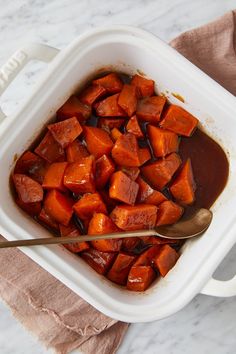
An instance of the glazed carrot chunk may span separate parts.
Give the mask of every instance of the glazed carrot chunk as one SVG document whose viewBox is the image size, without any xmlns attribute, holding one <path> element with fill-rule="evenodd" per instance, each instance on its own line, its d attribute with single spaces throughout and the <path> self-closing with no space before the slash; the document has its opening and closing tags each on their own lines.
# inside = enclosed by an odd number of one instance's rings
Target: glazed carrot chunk
<svg viewBox="0 0 236 354">
<path fill-rule="evenodd" d="M 179 167 L 181 163 L 180 157 L 175 153 L 168 155 L 165 159 L 161 159 L 151 163 L 141 168 L 142 173 L 146 180 L 155 188 L 160 190 L 163 189 L 170 180 Z"/>
<path fill-rule="evenodd" d="M 157 211 L 157 207 L 153 205 L 143 204 L 133 206 L 125 205 L 120 205 L 115 208 L 110 215 L 110 216 L 114 222 L 120 229 L 125 230 L 137 230 L 146 229 L 154 227 L 156 223 Z"/>
<path fill-rule="evenodd" d="M 167 244 L 162 246 L 160 251 L 154 261 L 154 264 L 157 269 L 163 278 L 172 268 L 173 268 L 177 261 L 179 257 L 178 253 L 171 247 Z"/>
<path fill-rule="evenodd" d="M 110 197 L 114 199 L 118 200 L 127 204 L 133 205 L 135 202 L 137 195 L 139 187 L 138 184 L 128 177 L 125 173 L 121 171 L 117 171 L 112 175 L 110 184 L 109 193 Z"/>
<path fill-rule="evenodd" d="M 33 217 L 38 216 L 40 214 L 41 210 L 41 202 L 27 203 L 25 203 L 19 198 L 16 199 L 16 204 L 23 210 L 28 214 Z"/>
<path fill-rule="evenodd" d="M 126 119 L 112 118 L 99 118 L 98 123 L 98 127 L 99 127 L 110 132 L 113 128 L 117 128 L 118 129 L 124 124 L 125 120 Z"/>
<path fill-rule="evenodd" d="M 64 174 L 67 164 L 67 162 L 58 162 L 50 165 L 49 168 L 48 168 L 43 181 L 42 187 L 48 189 L 57 189 L 62 191 L 66 190 L 65 189 L 63 182 Z"/>
<path fill-rule="evenodd" d="M 57 112 L 57 116 L 58 120 L 64 120 L 72 117 L 76 117 L 77 118 L 79 122 L 83 122 L 87 120 L 90 117 L 91 113 L 91 107 L 82 103 L 75 95 L 71 96 Z"/>
<path fill-rule="evenodd" d="M 59 228 L 59 226 L 57 222 L 48 214 L 47 213 L 44 208 L 42 208 L 40 214 L 38 215 L 38 219 L 45 225 L 50 228 L 55 230 L 56 232 Z"/>
<path fill-rule="evenodd" d="M 96 159 L 100 157 L 105 154 L 107 154 L 108 155 L 111 151 L 113 147 L 113 143 L 108 133 L 102 129 L 95 127 L 91 127 L 85 126 L 84 129 L 84 134 L 87 147 L 88 151 L 93 155 L 94 155 Z"/>
<path fill-rule="evenodd" d="M 65 157 L 65 154 L 63 149 L 59 143 L 53 138 L 52 134 L 48 131 L 40 143 L 34 151 L 38 155 L 50 163 L 60 160 L 60 161 L 64 161 Z"/>
<path fill-rule="evenodd" d="M 150 125 L 148 125 L 147 130 L 149 139 L 152 146 L 154 155 L 157 157 L 163 157 L 173 152 L 177 152 L 178 150 L 179 141 L 178 140 L 178 136 L 174 133 L 164 129 L 161 129 L 157 127 Z"/>
<path fill-rule="evenodd" d="M 65 225 L 66 227 L 69 223 L 73 213 L 73 209 L 72 208 L 74 203 L 72 199 L 69 197 L 54 189 L 49 191 L 48 192 L 44 200 L 44 208 L 46 213 L 59 223 Z"/>
<path fill-rule="evenodd" d="M 103 155 L 96 161 L 95 165 L 96 171 L 95 176 L 95 180 L 96 188 L 98 189 L 102 189 L 106 184 L 111 176 L 115 170 L 115 166 L 113 162 L 107 155 Z"/>
<path fill-rule="evenodd" d="M 140 171 L 138 167 L 121 167 L 121 171 L 125 173 L 131 180 L 135 181 L 140 173 Z"/>
<path fill-rule="evenodd" d="M 122 133 L 116 128 L 114 128 L 112 129 L 110 134 L 113 141 L 114 142 L 120 137 L 122 136 Z"/>
<path fill-rule="evenodd" d="M 91 85 L 88 87 L 80 94 L 79 99 L 81 102 L 92 107 L 93 103 L 106 94 L 107 90 L 103 87 L 99 85 Z"/>
<path fill-rule="evenodd" d="M 66 149 L 66 153 L 67 161 L 70 162 L 76 162 L 81 161 L 82 158 L 90 156 L 86 148 L 81 141 L 77 140 L 75 140 L 70 144 L 68 145 Z"/>
<path fill-rule="evenodd" d="M 109 217 L 102 213 L 95 213 L 89 223 L 88 232 L 89 235 L 95 235 L 113 233 L 119 232 L 119 229 L 117 227 Z M 122 240 L 115 239 L 112 239 L 108 240 L 97 240 L 91 241 L 92 246 L 96 249 L 103 252 L 117 252 L 121 249 Z"/>
<path fill-rule="evenodd" d="M 68 226 L 60 225 L 59 224 L 60 233 L 62 237 L 80 237 L 80 232 L 73 222 L 70 222 Z M 76 243 L 73 243 L 63 244 L 63 246 L 73 253 L 78 253 L 83 251 L 89 249 L 89 245 L 88 242 L 80 242 Z"/>
<path fill-rule="evenodd" d="M 68 189 L 77 194 L 90 193 L 96 192 L 95 191 L 95 187 L 94 174 L 95 164 L 93 155 L 88 157 L 86 157 L 80 162 L 76 162 L 68 164 L 65 171 L 64 176 L 64 184 Z"/>
<path fill-rule="evenodd" d="M 131 85 L 134 85 L 137 89 L 139 97 L 144 97 L 153 96 L 154 94 L 154 81 L 138 75 L 134 75 L 131 81 Z"/>
<path fill-rule="evenodd" d="M 175 132 L 177 134 L 185 136 L 191 136 L 198 124 L 198 119 L 196 118 L 188 112 L 181 107 L 176 105 L 170 105 L 168 108 L 164 118 L 160 124 L 161 127 L 168 130 Z"/>
<path fill-rule="evenodd" d="M 151 159 L 151 155 L 150 151 L 148 147 L 144 147 L 146 148 L 139 148 L 138 153 L 139 158 L 140 162 L 140 166 L 141 166 Z"/>
<path fill-rule="evenodd" d="M 154 96 L 150 97 L 144 98 L 138 101 L 137 109 L 136 114 L 139 120 L 140 119 L 154 124 L 159 122 L 160 120 L 161 114 L 163 109 L 166 102 L 166 98 L 162 96 Z"/>
<path fill-rule="evenodd" d="M 80 199 L 74 204 L 73 208 L 77 216 L 82 220 L 91 219 L 94 213 L 102 213 L 107 214 L 107 211 L 106 206 L 103 201 L 101 197 L 98 193 L 95 193 L 91 194 L 87 194 L 83 195 L 81 199 Z"/>
<path fill-rule="evenodd" d="M 128 274 L 127 289 L 128 289 L 132 291 L 145 291 L 155 279 L 156 275 L 154 271 L 151 266 L 133 266 L 130 271 L 129 276 Z"/>
<path fill-rule="evenodd" d="M 158 245 L 153 245 L 139 255 L 136 260 L 134 264 L 134 266 L 148 266 L 152 265 L 153 261 L 156 257 L 160 250 L 160 246 Z"/>
<path fill-rule="evenodd" d="M 126 115 L 125 111 L 118 105 L 118 102 L 119 94 L 115 94 L 106 98 L 99 102 L 98 103 L 95 108 L 96 109 L 96 113 L 98 116 L 105 117 L 125 117 Z"/>
<path fill-rule="evenodd" d="M 136 115 L 134 115 L 134 116 L 130 118 L 126 126 L 126 129 L 128 133 L 132 133 L 134 135 L 138 138 L 143 138 L 144 136 L 137 119 Z"/>
<path fill-rule="evenodd" d="M 117 139 L 112 150 L 112 156 L 115 162 L 119 165 L 129 167 L 138 167 L 140 164 L 138 152 L 138 145 L 136 137 L 132 134 L 128 133 L 124 134 Z"/>
<path fill-rule="evenodd" d="M 175 203 L 171 201 L 168 200 L 161 203 L 158 207 L 157 217 L 157 221 L 156 226 L 158 226 L 172 224 L 176 223 L 181 217 L 183 213 L 183 208 Z"/>
<path fill-rule="evenodd" d="M 63 121 L 48 125 L 48 128 L 51 133 L 56 141 L 63 147 L 61 148 L 65 148 L 71 143 L 81 134 L 83 129 L 82 128 L 76 117 L 72 117 Z"/>
<path fill-rule="evenodd" d="M 161 192 L 155 190 L 148 184 L 139 176 L 136 181 L 138 183 L 139 187 L 139 189 L 137 197 L 137 203 L 142 203 L 149 204 L 158 205 L 167 199 Z"/>
<path fill-rule="evenodd" d="M 135 258 L 135 256 L 122 253 L 119 253 L 117 256 L 115 261 L 112 266 L 107 275 L 108 279 L 120 285 L 125 285 L 127 281 L 128 275 L 133 262 Z"/>
<path fill-rule="evenodd" d="M 118 101 L 119 106 L 124 110 L 129 117 L 131 117 L 134 113 L 136 111 L 137 101 L 136 88 L 137 87 L 126 84 L 124 84 L 119 96 Z"/>
<path fill-rule="evenodd" d="M 194 179 L 192 170 L 191 161 L 192 160 L 188 159 L 183 166 L 180 171 L 178 175 L 172 183 L 171 182 L 170 190 L 173 196 L 177 202 L 184 205 L 188 205 L 193 203 L 195 199 L 195 195 L 194 193 L 196 189 L 196 185 Z"/>
<path fill-rule="evenodd" d="M 105 88 L 108 93 L 112 94 L 117 93 L 121 91 L 123 86 L 123 83 L 119 77 L 116 73 L 110 73 L 100 78 L 93 80 L 92 84 L 99 85 Z"/>
<path fill-rule="evenodd" d="M 92 267 L 97 273 L 105 275 L 107 272 L 111 266 L 116 256 L 116 254 L 115 253 L 107 252 L 102 252 L 92 248 L 81 253 L 81 257 L 90 265 L 88 266 Z"/>
<path fill-rule="evenodd" d="M 14 185 L 18 195 L 22 202 L 27 203 L 32 203 L 39 202 L 43 200 L 43 190 L 41 185 L 37 182 L 31 178 L 23 174 L 15 174 L 14 173 L 13 178 Z"/>
</svg>

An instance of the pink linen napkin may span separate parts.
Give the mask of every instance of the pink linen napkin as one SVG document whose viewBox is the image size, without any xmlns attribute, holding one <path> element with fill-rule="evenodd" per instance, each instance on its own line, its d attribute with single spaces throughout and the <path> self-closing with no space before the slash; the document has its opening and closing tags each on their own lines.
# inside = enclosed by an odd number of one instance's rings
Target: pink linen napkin
<svg viewBox="0 0 236 354">
<path fill-rule="evenodd" d="M 0 255 L 0 297 L 8 304 L 16 318 L 43 343 L 48 347 L 54 348 L 58 354 L 66 354 L 76 348 L 87 354 L 114 354 L 118 348 L 128 327 L 126 323 L 118 322 L 100 313 L 47 272 L 17 249 L 2 249 Z M 223 86 L 234 94 L 236 93 L 236 62 L 235 47 L 236 43 L 235 34 L 235 11 L 231 11 L 216 21 L 197 29 L 186 32 L 171 42 L 172 46 Z"/>
</svg>

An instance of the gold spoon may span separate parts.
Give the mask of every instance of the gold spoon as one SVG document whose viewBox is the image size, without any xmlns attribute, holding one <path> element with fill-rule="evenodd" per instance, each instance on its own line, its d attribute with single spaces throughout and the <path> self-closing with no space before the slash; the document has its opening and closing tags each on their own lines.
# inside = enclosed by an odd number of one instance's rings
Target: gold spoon
<svg viewBox="0 0 236 354">
<path fill-rule="evenodd" d="M 126 238 L 130 237 L 153 236 L 157 236 L 162 238 L 177 239 L 185 239 L 195 237 L 203 233 L 209 226 L 212 220 L 212 212 L 203 208 L 196 211 L 189 219 L 183 220 L 179 222 L 172 225 L 160 226 L 153 229 L 132 231 L 116 233 L 107 234 L 103 235 L 88 235 L 77 237 L 60 237 L 40 238 L 23 240 L 11 241 L 6 241 L 0 242 L 0 248 L 18 247 L 27 246 L 45 245 L 58 244 L 80 242 L 97 240 Z"/>
</svg>

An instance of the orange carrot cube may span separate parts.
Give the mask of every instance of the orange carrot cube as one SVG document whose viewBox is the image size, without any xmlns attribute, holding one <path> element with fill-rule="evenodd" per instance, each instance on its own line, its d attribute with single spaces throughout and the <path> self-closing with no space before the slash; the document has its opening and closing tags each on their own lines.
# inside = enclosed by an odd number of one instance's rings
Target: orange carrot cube
<svg viewBox="0 0 236 354">
<path fill-rule="evenodd" d="M 63 161 L 65 160 L 65 154 L 63 149 L 59 143 L 53 138 L 52 134 L 48 131 L 40 143 L 34 151 L 38 155 L 48 162 L 50 163 L 58 161 L 58 160 Z"/>
<path fill-rule="evenodd" d="M 139 187 L 139 189 L 137 197 L 137 203 L 142 203 L 149 204 L 158 205 L 167 199 L 161 192 L 155 190 L 149 185 L 140 177 L 138 177 L 136 181 L 138 183 Z"/>
<path fill-rule="evenodd" d="M 154 94 L 154 81 L 141 76 L 136 74 L 137 75 L 134 75 L 131 81 L 131 85 L 133 85 L 137 88 L 138 94 L 140 98 L 143 97 L 153 96 Z"/>
<path fill-rule="evenodd" d="M 133 291 L 145 291 L 150 285 L 154 280 L 156 276 L 155 272 L 152 268 L 151 266 L 133 266 L 130 271 L 128 277 L 127 285 L 127 289 Z"/>
<path fill-rule="evenodd" d="M 81 253 L 81 257 L 89 264 L 89 266 L 93 268 L 97 273 L 105 275 L 111 266 L 113 262 L 116 257 L 116 253 L 106 252 L 102 252 L 92 248 L 91 248 Z"/>
<path fill-rule="evenodd" d="M 168 200 L 163 202 L 158 206 L 157 219 L 156 227 L 157 226 L 172 224 L 176 223 L 181 217 L 183 213 L 183 208 L 177 204 L 171 201 Z"/>
<path fill-rule="evenodd" d="M 116 164 L 123 166 L 130 167 L 138 167 L 140 164 L 138 152 L 138 146 L 137 139 L 133 134 L 127 133 L 128 134 L 124 134 L 117 139 L 112 150 L 112 156 Z"/>
<path fill-rule="evenodd" d="M 126 129 L 128 133 L 132 133 L 134 135 L 138 138 L 143 138 L 144 136 L 140 126 L 137 119 L 136 115 L 134 115 L 134 116 L 130 118 L 126 126 Z"/>
<path fill-rule="evenodd" d="M 117 171 L 112 175 L 110 184 L 109 193 L 110 197 L 114 199 L 118 200 L 127 204 L 134 205 L 137 195 L 139 187 L 138 184 L 128 177 L 125 173 L 121 171 Z"/>
<path fill-rule="evenodd" d="M 72 162 L 77 162 L 84 158 L 89 156 L 89 154 L 86 148 L 81 141 L 77 140 L 75 140 L 70 144 L 68 145 L 66 149 L 66 153 L 67 161 L 71 163 Z"/>
<path fill-rule="evenodd" d="M 138 118 L 139 119 L 155 124 L 159 122 L 160 120 L 161 114 L 163 109 L 166 102 L 166 98 L 162 96 L 154 96 L 150 97 L 144 98 L 138 101 L 136 114 Z"/>
<path fill-rule="evenodd" d="M 126 84 L 124 84 L 119 96 L 118 101 L 119 106 L 124 110 L 129 117 L 131 117 L 134 113 L 136 111 L 137 101 L 136 88 L 137 87 Z"/>
<path fill-rule="evenodd" d="M 177 261 L 179 257 L 178 253 L 171 247 L 170 246 L 166 244 L 161 247 L 160 251 L 156 257 L 154 261 L 154 264 L 157 269 L 163 278 L 172 268 L 173 268 Z"/>
<path fill-rule="evenodd" d="M 105 154 L 107 154 L 108 155 L 111 151 L 113 147 L 113 143 L 108 133 L 102 129 L 95 127 L 91 127 L 85 126 L 84 129 L 84 134 L 87 147 L 88 151 L 93 155 L 94 155 L 96 159 L 100 157 Z"/>
<path fill-rule="evenodd" d="M 63 147 L 61 148 L 65 148 L 71 143 L 81 134 L 83 129 L 82 128 L 76 117 L 72 117 L 63 121 L 48 125 L 48 128 L 51 133 L 56 141 Z"/>
<path fill-rule="evenodd" d="M 69 197 L 54 189 L 53 190 L 49 190 L 44 200 L 44 207 L 46 214 L 47 214 L 57 222 L 66 226 L 68 225 L 71 219 L 73 213 L 73 209 L 72 208 L 74 203 L 72 199 Z"/>
<path fill-rule="evenodd" d="M 84 104 L 91 106 L 93 105 L 93 103 L 106 94 L 107 90 L 103 87 L 99 85 L 90 85 L 84 90 L 82 92 L 79 97 L 79 100 Z"/>
<path fill-rule="evenodd" d="M 91 113 L 91 107 L 87 105 L 82 103 L 75 95 L 73 95 L 61 106 L 57 112 L 57 116 L 58 120 L 64 120 L 72 117 L 76 117 L 77 118 L 79 122 L 83 122 L 87 120 L 90 117 Z"/>
<path fill-rule="evenodd" d="M 92 84 L 99 85 L 105 88 L 108 93 L 112 94 L 117 93 L 121 91 L 123 86 L 123 83 L 119 77 L 116 73 L 110 73 L 100 78 L 93 80 Z"/>
<path fill-rule="evenodd" d="M 96 159 L 95 168 L 96 168 L 95 179 L 96 188 L 98 189 L 102 189 L 106 184 L 111 176 L 115 170 L 115 166 L 113 162 L 107 155 L 102 155 L 97 161 Z"/>
<path fill-rule="evenodd" d="M 63 191 L 65 191 L 65 188 L 63 183 L 64 175 L 65 170 L 67 165 L 67 162 L 58 162 L 50 165 L 49 168 L 48 168 L 43 181 L 42 187 L 48 189 L 57 189 Z"/>
<path fill-rule="evenodd" d="M 59 224 L 60 233 L 62 237 L 80 237 L 80 232 L 73 222 L 70 222 L 68 226 L 60 225 Z M 76 243 L 71 243 L 63 244 L 63 246 L 73 253 L 78 253 L 83 251 L 89 249 L 89 245 L 88 242 L 80 242 Z"/>
<path fill-rule="evenodd" d="M 106 206 L 103 201 L 101 197 L 98 193 L 94 193 L 90 194 L 86 194 L 81 197 L 74 205 L 73 208 L 77 216 L 82 220 L 91 219 L 94 213 L 102 213 L 107 214 L 107 211 Z"/>
<path fill-rule="evenodd" d="M 22 202 L 27 203 L 32 203 L 39 202 L 43 200 L 43 190 L 41 185 L 37 182 L 31 178 L 23 174 L 15 174 L 14 173 L 13 178 L 14 185 L 18 195 Z"/>
<path fill-rule="evenodd" d="M 119 94 L 115 94 L 106 98 L 99 102 L 98 103 L 95 108 L 96 112 L 97 115 L 101 117 L 124 117 L 126 116 L 126 112 L 118 105 L 118 102 Z"/>
<path fill-rule="evenodd" d="M 173 152 L 177 152 L 179 143 L 178 136 L 174 133 L 164 129 L 161 129 L 157 127 L 150 125 L 148 125 L 147 130 L 149 139 L 152 146 L 154 155 L 157 157 L 163 157 Z"/>
<path fill-rule="evenodd" d="M 120 285 L 125 285 L 127 281 L 128 275 L 133 262 L 135 258 L 135 256 L 122 253 L 119 253 L 116 258 L 115 261 L 112 266 L 107 275 L 107 278 L 116 283 Z"/>
</svg>

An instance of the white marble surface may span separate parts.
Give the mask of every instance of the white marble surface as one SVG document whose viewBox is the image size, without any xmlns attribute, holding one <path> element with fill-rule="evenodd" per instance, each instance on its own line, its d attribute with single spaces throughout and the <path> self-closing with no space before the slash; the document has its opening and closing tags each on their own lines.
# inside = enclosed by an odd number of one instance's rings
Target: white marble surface
<svg viewBox="0 0 236 354">
<path fill-rule="evenodd" d="M 138 26 L 153 32 L 164 40 L 168 41 L 184 31 L 208 22 L 213 19 L 236 7 L 236 0 L 188 0 L 173 0 L 169 1 L 163 0 L 111 0 L 62 0 L 58 1 L 54 0 L 18 0 L 10 1 L 0 0 L 0 65 L 2 65 L 15 50 L 28 41 L 36 41 L 50 44 L 59 48 L 63 48 L 79 34 L 92 27 L 109 24 L 128 24 Z M 236 298 L 220 299 L 198 295 L 188 306 L 178 313 L 164 320 L 147 324 L 139 324 L 131 325 L 118 354 L 132 353 L 139 354 L 190 354 L 204 354 L 210 351 L 215 354 L 236 354 L 235 318 L 236 308 Z M 46 349 L 13 318 L 5 305 L 0 302 L 0 354 L 47 354 L 53 352 Z M 19 105 L 39 76 L 44 65 L 37 63 L 32 63 L 2 97 L 0 102 L 6 113 L 12 112 Z M 236 249 L 235 247 L 217 272 L 218 277 L 225 279 L 236 273 Z"/>
</svg>

